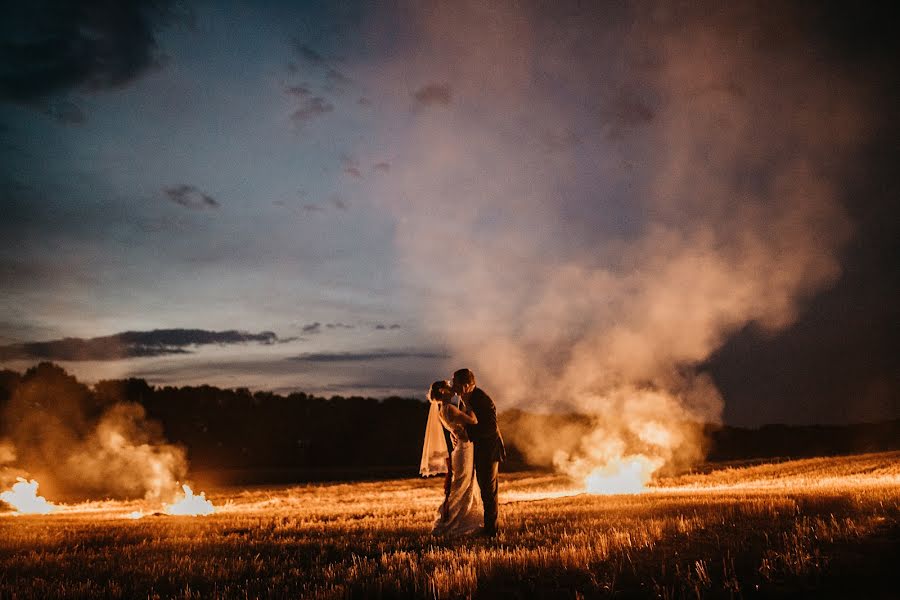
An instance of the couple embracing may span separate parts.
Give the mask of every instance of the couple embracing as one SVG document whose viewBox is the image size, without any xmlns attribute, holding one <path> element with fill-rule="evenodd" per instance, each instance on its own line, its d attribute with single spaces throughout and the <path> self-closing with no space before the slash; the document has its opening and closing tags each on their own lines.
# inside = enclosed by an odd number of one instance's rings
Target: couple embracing
<svg viewBox="0 0 900 600">
<path fill-rule="evenodd" d="M 446 472 L 445 496 L 432 530 L 435 535 L 454 536 L 477 534 L 493 537 L 498 533 L 498 463 L 505 459 L 505 450 L 497 423 L 496 408 L 490 397 L 476 385 L 474 373 L 468 369 L 460 369 L 454 373 L 452 381 L 435 381 L 429 391 L 430 408 L 420 471 L 422 475 L 432 475 Z M 449 455 L 444 430 L 449 433 L 453 450 Z"/>
</svg>

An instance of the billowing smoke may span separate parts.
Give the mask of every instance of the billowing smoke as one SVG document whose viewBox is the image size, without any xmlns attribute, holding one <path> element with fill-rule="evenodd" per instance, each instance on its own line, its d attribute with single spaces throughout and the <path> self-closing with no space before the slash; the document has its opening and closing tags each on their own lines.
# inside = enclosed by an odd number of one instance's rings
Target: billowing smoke
<svg viewBox="0 0 900 600">
<path fill-rule="evenodd" d="M 53 497 L 94 498 L 108 497 L 143 498 L 152 501 L 169 501 L 175 494 L 187 471 L 186 455 L 182 448 L 167 443 L 158 424 L 146 418 L 144 408 L 138 404 L 117 401 L 113 398 L 101 398 L 60 368 L 49 363 L 42 363 L 27 372 L 15 388 L 2 414 L 2 433 L 6 439 L 0 443 L 0 463 L 6 463 L 4 479 L 20 474 L 39 480 L 43 492 Z"/>
<path fill-rule="evenodd" d="M 15 449 L 12 443 L 7 440 L 0 439 L 0 466 L 6 465 L 15 461 L 16 457 Z"/>
<path fill-rule="evenodd" d="M 448 345 L 462 366 L 471 367 L 502 410 L 514 407 L 589 415 L 589 421 L 550 431 L 519 424 L 505 432 L 535 461 L 555 464 L 580 479 L 633 468 L 644 481 L 663 466 L 699 458 L 703 442 L 696 423 L 718 421 L 724 402 L 711 379 L 698 368 L 730 335 L 748 324 L 773 332 L 793 323 L 805 300 L 840 276 L 839 252 L 852 230 L 835 192 L 865 130 L 859 93 L 839 71 L 828 66 L 814 37 L 789 16 L 773 16 L 756 4 L 685 5 L 670 11 L 667 3 L 587 8 L 558 3 L 529 8 L 516 4 L 471 2 L 410 11 L 415 34 L 407 37 L 395 63 L 374 65 L 367 78 L 374 104 L 409 113 L 402 128 L 391 120 L 379 138 L 396 149 L 390 176 L 375 191 L 396 216 L 396 241 L 405 280 L 424 295 L 428 329 L 435 343 Z M 422 102 L 417 90 L 445 89 L 441 102 Z"/>
</svg>

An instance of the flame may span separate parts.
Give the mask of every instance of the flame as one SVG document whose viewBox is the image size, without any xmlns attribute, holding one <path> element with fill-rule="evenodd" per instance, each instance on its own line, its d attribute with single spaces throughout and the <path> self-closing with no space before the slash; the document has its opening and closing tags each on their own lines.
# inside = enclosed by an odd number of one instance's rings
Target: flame
<svg viewBox="0 0 900 600">
<path fill-rule="evenodd" d="M 13 486 L 11 490 L 0 493 L 0 499 L 14 507 L 18 514 L 47 514 L 56 510 L 59 508 L 46 500 L 44 497 L 37 495 L 38 482 L 35 480 L 27 480 L 18 476 L 17 481 Z"/>
<path fill-rule="evenodd" d="M 185 494 L 183 498 L 166 507 L 165 512 L 170 515 L 177 515 L 181 516 L 186 515 L 194 516 L 211 514 L 216 511 L 212 503 L 205 498 L 205 493 L 201 492 L 199 496 L 195 495 L 189 485 L 185 484 L 182 488 Z"/>
<path fill-rule="evenodd" d="M 654 474 L 662 465 L 664 461 L 641 455 L 633 455 L 612 460 L 600 467 L 594 468 L 584 479 L 585 486 L 587 493 L 601 495 L 626 494 L 642 493 Z"/>
</svg>

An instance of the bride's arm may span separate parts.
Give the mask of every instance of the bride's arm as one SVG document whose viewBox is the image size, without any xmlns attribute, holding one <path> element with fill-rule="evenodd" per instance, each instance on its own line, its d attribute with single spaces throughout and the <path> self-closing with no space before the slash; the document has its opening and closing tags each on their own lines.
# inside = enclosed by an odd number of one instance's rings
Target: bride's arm
<svg viewBox="0 0 900 600">
<path fill-rule="evenodd" d="M 472 413 L 463 412 L 454 406 L 448 403 L 447 407 L 448 413 L 455 419 L 457 419 L 462 422 L 469 425 L 475 425 L 478 421 L 476 416 Z"/>
</svg>

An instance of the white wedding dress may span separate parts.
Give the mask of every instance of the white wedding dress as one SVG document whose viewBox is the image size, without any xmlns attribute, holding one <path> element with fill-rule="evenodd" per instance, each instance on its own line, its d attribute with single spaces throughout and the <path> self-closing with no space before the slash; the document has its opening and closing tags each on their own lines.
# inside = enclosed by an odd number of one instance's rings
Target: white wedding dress
<svg viewBox="0 0 900 600">
<path fill-rule="evenodd" d="M 438 413 L 441 423 L 450 433 L 453 444 L 451 456 L 452 476 L 449 493 L 440 507 L 432 529 L 432 534 L 451 537 L 471 534 L 480 529 L 483 523 L 483 509 L 480 492 L 475 476 L 474 465 L 474 445 L 469 440 L 463 423 L 456 418 L 448 407 L 450 404 L 444 404 Z"/>
</svg>

